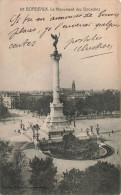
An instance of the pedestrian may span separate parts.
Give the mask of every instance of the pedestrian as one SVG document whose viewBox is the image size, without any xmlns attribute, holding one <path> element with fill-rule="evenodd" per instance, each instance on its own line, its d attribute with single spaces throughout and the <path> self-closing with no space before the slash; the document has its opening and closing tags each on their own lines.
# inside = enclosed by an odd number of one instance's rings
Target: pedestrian
<svg viewBox="0 0 121 195">
<path fill-rule="evenodd" d="M 91 130 L 92 134 L 93 132 L 93 126 L 90 126 Z"/>
<path fill-rule="evenodd" d="M 86 129 L 87 135 L 89 135 L 89 129 L 88 128 Z"/>
<path fill-rule="evenodd" d="M 114 133 L 113 129 L 112 132 L 113 133 Z"/>
<path fill-rule="evenodd" d="M 109 132 L 109 136 L 110 138 L 110 134 Z"/>
</svg>

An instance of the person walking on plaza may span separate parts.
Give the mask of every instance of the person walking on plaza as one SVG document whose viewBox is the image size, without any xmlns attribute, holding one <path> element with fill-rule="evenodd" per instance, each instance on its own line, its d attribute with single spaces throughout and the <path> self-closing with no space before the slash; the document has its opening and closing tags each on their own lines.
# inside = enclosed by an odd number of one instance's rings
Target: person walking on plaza
<svg viewBox="0 0 121 195">
<path fill-rule="evenodd" d="M 88 128 L 86 129 L 87 135 L 89 135 L 89 129 Z"/>
<path fill-rule="evenodd" d="M 93 133 L 93 126 L 91 124 L 90 129 L 91 129 L 91 133 Z"/>
<path fill-rule="evenodd" d="M 100 129 L 98 124 L 97 123 L 97 128 L 96 129 L 97 135 L 101 134 L 99 133 Z"/>
</svg>

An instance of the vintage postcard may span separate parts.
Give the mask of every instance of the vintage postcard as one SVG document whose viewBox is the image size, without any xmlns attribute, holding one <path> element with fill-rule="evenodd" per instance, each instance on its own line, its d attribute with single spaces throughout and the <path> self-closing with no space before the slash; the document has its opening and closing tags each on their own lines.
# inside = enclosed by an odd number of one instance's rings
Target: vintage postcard
<svg viewBox="0 0 121 195">
<path fill-rule="evenodd" d="M 120 134 L 121 130 L 120 115 L 120 101 L 121 67 L 121 38 L 120 40 L 121 28 L 120 24 L 121 18 L 120 14 L 121 10 L 120 1 L 116 0 L 36 0 L 0 0 L 0 108 L 0 194 L 15 195 L 21 194 L 36 195 L 54 194 L 89 195 L 116 195 L 120 194 Z"/>
</svg>

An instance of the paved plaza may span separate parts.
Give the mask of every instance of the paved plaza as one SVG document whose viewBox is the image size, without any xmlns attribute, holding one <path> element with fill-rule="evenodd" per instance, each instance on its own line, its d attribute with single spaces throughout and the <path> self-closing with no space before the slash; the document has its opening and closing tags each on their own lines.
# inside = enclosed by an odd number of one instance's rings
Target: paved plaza
<svg viewBox="0 0 121 195">
<path fill-rule="evenodd" d="M 28 114 L 27 112 L 16 110 L 12 110 L 12 113 L 13 112 L 20 115 L 19 116 L 15 118 L 11 118 L 7 120 L 0 122 L 0 138 L 7 140 L 9 140 L 13 143 L 21 143 L 21 147 L 25 148 L 25 150 L 23 150 L 28 158 L 31 159 L 35 156 L 37 156 L 40 158 L 44 158 L 46 157 L 42 152 L 38 150 L 33 148 L 33 149 L 26 148 L 26 143 L 28 143 L 32 142 L 31 139 L 31 132 L 29 137 L 24 134 L 17 133 L 20 128 L 20 123 L 22 119 L 23 124 L 25 124 L 25 128 L 28 128 L 30 122 L 34 124 L 37 124 L 42 125 L 44 118 L 44 117 L 37 118 L 39 117 L 34 116 L 34 118 L 32 113 Z M 105 143 L 113 147 L 115 151 L 116 152 L 112 155 L 104 159 L 99 159 L 102 161 L 107 161 L 115 165 L 120 164 L 120 119 L 118 118 L 106 118 L 106 119 L 86 120 L 77 120 L 76 123 L 76 128 L 78 129 L 76 133 L 78 134 L 82 132 L 86 132 L 86 128 L 90 128 L 91 124 L 92 125 L 95 133 L 96 133 L 96 127 L 98 123 L 100 127 L 100 134 L 107 140 Z M 54 165 L 57 166 L 58 173 L 57 176 L 58 177 L 62 176 L 62 173 L 73 168 L 78 168 L 76 169 L 84 170 L 88 167 L 97 163 L 97 160 L 66 160 L 58 159 L 54 158 L 53 161 L 54 161 Z M 112 132 L 113 129 L 113 134 Z"/>
</svg>

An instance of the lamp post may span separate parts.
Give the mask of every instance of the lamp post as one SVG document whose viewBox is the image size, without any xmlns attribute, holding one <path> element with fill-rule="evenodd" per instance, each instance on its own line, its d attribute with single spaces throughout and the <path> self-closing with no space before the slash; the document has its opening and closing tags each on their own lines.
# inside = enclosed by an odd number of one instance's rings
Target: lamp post
<svg viewBox="0 0 121 195">
<path fill-rule="evenodd" d="M 32 128 L 33 134 L 33 142 L 35 138 L 35 128 L 36 128 L 34 124 Z"/>
<path fill-rule="evenodd" d="M 39 125 L 37 123 L 35 126 L 34 124 L 32 128 L 33 132 L 33 140 L 36 138 L 37 141 L 39 141 L 39 135 L 38 131 L 39 129 Z"/>
<path fill-rule="evenodd" d="M 39 141 L 39 136 L 38 129 L 39 131 L 39 126 L 40 125 L 36 124 L 36 132 L 37 130 L 36 137 L 37 141 Z"/>
</svg>

